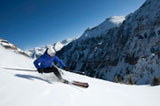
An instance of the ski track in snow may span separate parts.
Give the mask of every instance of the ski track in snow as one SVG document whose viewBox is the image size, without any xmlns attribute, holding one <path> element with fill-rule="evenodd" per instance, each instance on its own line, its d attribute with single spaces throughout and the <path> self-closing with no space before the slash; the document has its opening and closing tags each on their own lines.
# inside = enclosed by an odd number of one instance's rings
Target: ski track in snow
<svg viewBox="0 0 160 106">
<path fill-rule="evenodd" d="M 65 84 L 58 82 L 56 77 L 52 74 L 40 74 L 36 72 L 27 71 L 13 70 L 8 68 L 23 69 L 28 69 L 35 70 L 33 64 L 33 60 L 29 58 L 14 52 L 11 50 L 6 49 L 0 46 L 0 56 L 1 60 L 0 65 L 0 106 L 52 106 L 107 106 L 105 105 L 112 106 L 160 106 L 159 97 L 160 99 L 160 86 L 152 87 L 147 85 L 143 86 L 117 84 L 112 82 L 105 81 L 87 77 L 88 76 L 83 76 L 75 74 L 62 70 L 64 74 L 63 77 L 70 80 L 75 80 L 89 83 L 90 87 L 87 89 Z"/>
</svg>

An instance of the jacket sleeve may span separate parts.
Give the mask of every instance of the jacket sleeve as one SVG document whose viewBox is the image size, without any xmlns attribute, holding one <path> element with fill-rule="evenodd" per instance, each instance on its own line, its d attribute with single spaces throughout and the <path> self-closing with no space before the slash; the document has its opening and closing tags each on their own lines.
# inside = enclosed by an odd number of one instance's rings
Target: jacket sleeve
<svg viewBox="0 0 160 106">
<path fill-rule="evenodd" d="M 39 62 L 40 64 L 41 62 L 41 58 L 40 57 L 33 62 L 35 67 L 38 69 L 39 68 L 40 68 Z"/>
<path fill-rule="evenodd" d="M 62 68 L 66 67 L 66 66 L 61 59 L 60 59 L 56 56 L 55 55 L 55 60 Z"/>
</svg>

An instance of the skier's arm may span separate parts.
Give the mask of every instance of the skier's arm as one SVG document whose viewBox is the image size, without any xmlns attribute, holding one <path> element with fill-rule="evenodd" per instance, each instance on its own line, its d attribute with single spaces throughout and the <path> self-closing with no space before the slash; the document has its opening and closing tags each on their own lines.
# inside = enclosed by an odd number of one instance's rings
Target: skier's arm
<svg viewBox="0 0 160 106">
<path fill-rule="evenodd" d="M 39 58 L 34 61 L 34 65 L 38 70 L 40 68 L 39 63 L 41 62 L 41 58 Z"/>
<path fill-rule="evenodd" d="M 59 59 L 56 55 L 55 57 L 55 61 L 63 68 L 67 67 L 66 66 L 61 59 Z"/>
</svg>

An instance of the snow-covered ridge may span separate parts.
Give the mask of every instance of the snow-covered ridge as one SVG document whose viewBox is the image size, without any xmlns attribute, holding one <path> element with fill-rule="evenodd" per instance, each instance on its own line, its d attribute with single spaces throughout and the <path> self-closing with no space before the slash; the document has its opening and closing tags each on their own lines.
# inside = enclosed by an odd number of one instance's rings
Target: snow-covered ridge
<svg viewBox="0 0 160 106">
<path fill-rule="evenodd" d="M 29 55 L 24 52 L 24 51 L 19 48 L 14 44 L 13 44 L 6 40 L 0 38 L 0 45 L 7 49 L 13 50 L 15 52 L 23 55 L 29 57 Z"/>
<path fill-rule="evenodd" d="M 24 52 L 30 56 L 30 57 L 35 58 L 36 58 L 43 54 L 47 48 L 49 46 L 53 47 L 54 50 L 57 51 L 61 50 L 64 46 L 68 45 L 72 40 L 73 42 L 73 39 L 65 39 L 67 40 L 60 41 L 53 44 L 48 45 L 40 47 L 36 47 L 33 49 L 27 50 Z"/>
<path fill-rule="evenodd" d="M 80 38 L 80 39 L 84 39 L 83 40 L 88 38 L 95 37 L 99 36 L 105 33 L 110 29 L 114 27 L 119 27 L 121 23 L 125 20 L 125 17 L 123 16 L 113 16 L 106 19 L 106 20 L 97 26 L 92 28 L 88 28 L 82 35 Z"/>
<path fill-rule="evenodd" d="M 123 16 L 113 16 L 107 19 L 108 20 L 112 23 L 113 23 L 117 26 L 121 26 L 120 25 L 125 19 L 125 17 Z"/>
</svg>

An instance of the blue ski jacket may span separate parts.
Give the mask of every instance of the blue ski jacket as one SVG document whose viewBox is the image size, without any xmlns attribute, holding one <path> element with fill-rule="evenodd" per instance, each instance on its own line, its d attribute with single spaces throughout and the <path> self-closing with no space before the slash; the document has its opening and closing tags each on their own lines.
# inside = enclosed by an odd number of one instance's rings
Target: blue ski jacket
<svg viewBox="0 0 160 106">
<path fill-rule="evenodd" d="M 47 53 L 47 49 L 46 52 L 38 58 L 33 62 L 35 67 L 38 69 L 39 68 L 46 69 L 44 68 L 52 67 L 52 63 L 55 61 L 63 68 L 67 67 L 66 66 L 62 61 L 61 59 L 60 59 L 56 56 L 50 57 Z"/>
</svg>

